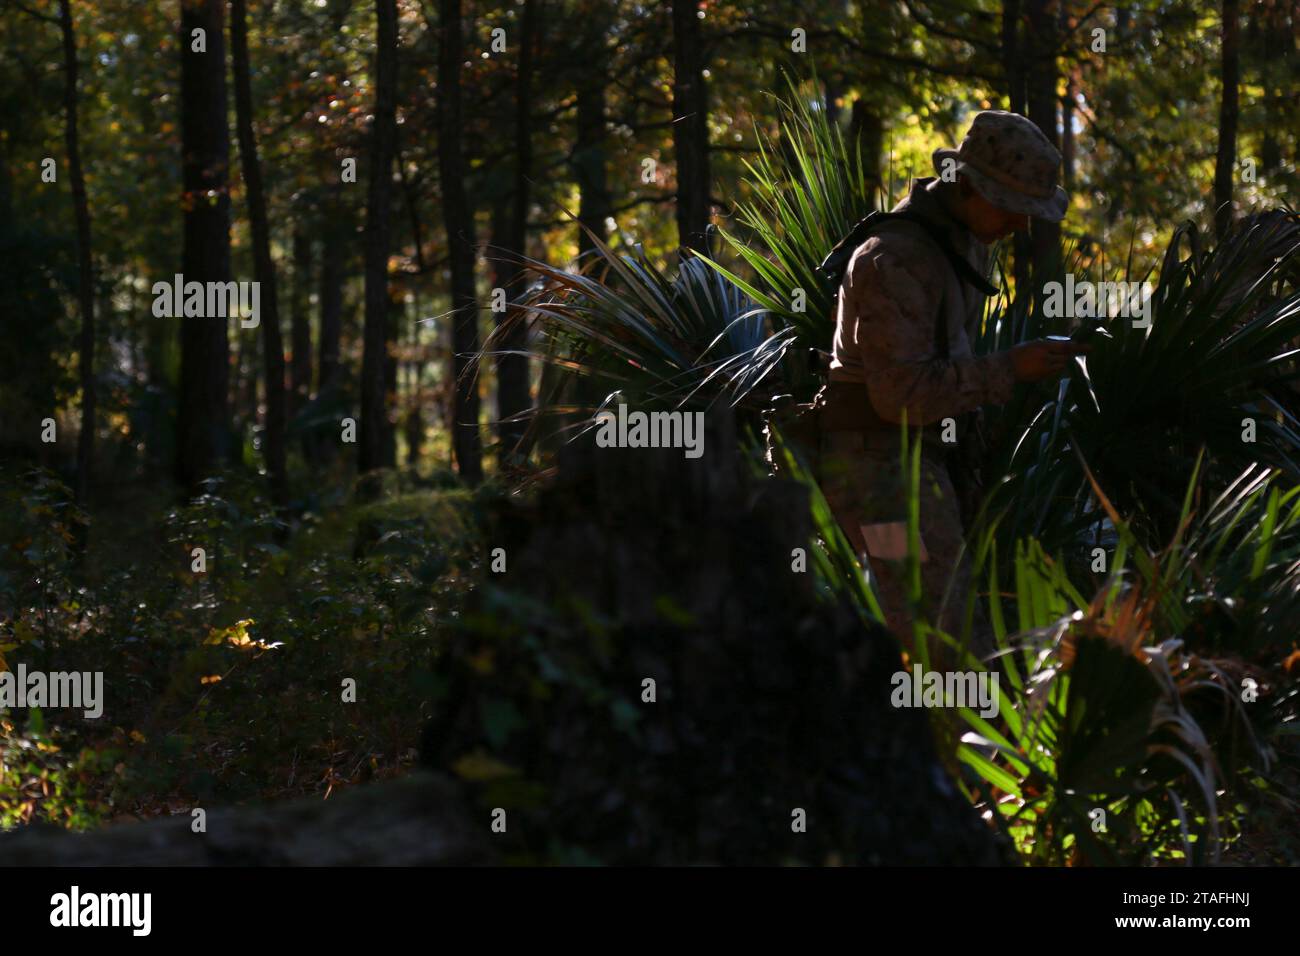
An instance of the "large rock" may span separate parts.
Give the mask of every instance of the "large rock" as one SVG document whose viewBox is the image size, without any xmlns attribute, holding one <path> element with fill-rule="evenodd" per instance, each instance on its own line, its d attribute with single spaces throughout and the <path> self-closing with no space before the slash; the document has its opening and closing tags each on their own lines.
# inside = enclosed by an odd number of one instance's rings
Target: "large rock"
<svg viewBox="0 0 1300 956">
<path fill-rule="evenodd" d="M 754 475 L 738 454 L 730 418 L 710 418 L 702 458 L 689 461 L 680 449 L 601 449 L 587 436 L 564 450 L 557 479 L 530 502 L 500 510 L 488 547 L 505 549 L 505 572 L 492 574 L 443 661 L 447 680 L 424 737 L 425 763 L 476 780 L 484 812 L 503 809 L 508 828 L 498 839 L 510 859 L 629 863 L 751 863 L 991 864 L 1009 861 L 1003 847 L 958 792 L 937 760 L 924 713 L 892 708 L 890 676 L 902 667 L 896 645 L 883 629 L 865 626 L 849 604 L 818 596 L 813 572 L 792 570 L 794 548 L 811 549 L 811 521 L 804 487 Z M 806 813 L 807 832 L 793 832 L 798 809 Z M 644 701 L 646 680 L 654 680 L 655 702 Z"/>
<path fill-rule="evenodd" d="M 348 789 L 329 799 L 311 798 L 264 806 L 214 808 L 206 814 L 206 832 L 194 833 L 192 816 L 180 816 L 114 826 L 80 835 L 39 826 L 0 834 L 0 866 L 255 866 L 460 865 L 490 862 L 486 825 L 468 818 L 459 792 L 453 782 L 422 772 L 407 778 Z"/>
</svg>

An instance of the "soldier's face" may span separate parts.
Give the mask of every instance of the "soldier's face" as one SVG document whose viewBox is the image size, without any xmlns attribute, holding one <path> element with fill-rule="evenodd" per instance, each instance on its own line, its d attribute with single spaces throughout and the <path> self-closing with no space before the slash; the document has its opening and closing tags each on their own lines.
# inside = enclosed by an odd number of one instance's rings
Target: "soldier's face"
<svg viewBox="0 0 1300 956">
<path fill-rule="evenodd" d="M 977 193 L 973 193 L 969 204 L 971 215 L 968 224 L 973 234 L 983 243 L 990 244 L 1013 233 L 1027 230 L 1030 218 L 1024 214 L 1010 212 L 994 205 Z"/>
<path fill-rule="evenodd" d="M 982 243 L 991 244 L 1015 232 L 1027 230 L 1029 219 L 1028 215 L 1008 211 L 994 205 L 986 199 L 962 177 L 961 184 L 962 207 L 960 215 L 969 229 Z"/>
</svg>

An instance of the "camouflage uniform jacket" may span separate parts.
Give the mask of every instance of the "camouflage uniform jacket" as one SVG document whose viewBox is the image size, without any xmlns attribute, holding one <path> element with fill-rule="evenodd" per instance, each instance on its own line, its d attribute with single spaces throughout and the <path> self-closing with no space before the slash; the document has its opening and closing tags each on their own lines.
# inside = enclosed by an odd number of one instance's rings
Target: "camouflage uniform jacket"
<svg viewBox="0 0 1300 956">
<path fill-rule="evenodd" d="M 840 288 L 830 380 L 865 383 L 874 411 L 887 422 L 899 423 L 906 408 L 908 425 L 925 425 L 920 485 L 920 529 L 923 606 L 929 619 L 951 634 L 958 634 L 969 574 L 962 552 L 964 536 L 960 511 L 939 438 L 942 420 L 977 410 L 981 405 L 1008 401 L 1015 382 L 1009 354 L 974 356 L 970 343 L 983 310 L 984 295 L 961 281 L 943 253 L 920 226 L 904 221 L 885 222 L 853 253 Z M 898 451 L 898 435 L 833 432 L 822 436 L 822 487 L 829 504 L 849 540 L 868 557 L 876 591 L 891 629 L 906 641 L 911 631 L 901 560 L 905 553 L 905 493 Z M 911 211 L 939 225 L 979 274 L 986 274 L 988 249 L 948 214 L 937 191 L 949 187 L 931 178 L 919 180 L 894 211 Z M 948 359 L 936 354 L 936 319 L 942 307 L 947 327 Z M 973 636 L 972 647 L 987 652 L 987 637 Z"/>
<path fill-rule="evenodd" d="M 883 224 L 853 253 L 839 293 L 830 380 L 866 383 L 874 410 L 888 422 L 900 422 L 904 407 L 911 425 L 930 425 L 987 404 L 1008 401 L 1015 381 L 1008 353 L 976 357 L 969 345 L 984 307 L 984 295 L 961 281 L 936 245 L 918 225 L 893 220 Z M 910 193 L 893 211 L 909 211 L 941 226 L 956 248 L 982 276 L 987 271 L 988 249 L 947 213 L 936 191 L 948 186 L 930 178 L 915 181 Z M 946 362 L 935 355 L 935 314 L 942 304 L 947 314 L 949 357 Z"/>
</svg>

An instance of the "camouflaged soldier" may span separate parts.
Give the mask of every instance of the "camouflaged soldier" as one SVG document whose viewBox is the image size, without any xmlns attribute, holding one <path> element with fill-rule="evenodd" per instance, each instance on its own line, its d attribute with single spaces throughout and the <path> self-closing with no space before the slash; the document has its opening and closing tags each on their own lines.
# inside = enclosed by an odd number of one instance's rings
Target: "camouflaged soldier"
<svg viewBox="0 0 1300 956">
<path fill-rule="evenodd" d="M 940 177 L 917 180 L 894 212 L 921 218 L 925 224 L 892 218 L 873 228 L 870 237 L 854 251 L 841 285 L 822 432 L 821 467 L 823 490 L 844 532 L 868 562 L 890 628 L 906 645 L 911 643 L 911 621 L 905 597 L 902 561 L 907 553 L 906 497 L 899 456 L 900 426 L 904 413 L 914 441 L 922 441 L 919 526 L 923 608 L 928 619 L 953 636 L 960 636 L 969 576 L 960 512 L 945 461 L 941 424 L 987 404 L 1007 402 L 1017 381 L 1035 381 L 1063 375 L 1071 355 L 1087 350 L 1073 343 L 1036 340 L 996 354 L 974 356 L 970 345 L 987 295 L 988 245 L 1027 226 L 1030 216 L 1056 221 L 1064 217 L 1069 197 L 1056 183 L 1060 154 L 1034 124 L 1019 114 L 989 110 L 978 114 L 958 150 L 938 149 L 932 156 Z M 993 650 L 987 627 L 976 627 L 970 649 L 983 656 Z M 931 660 L 950 667 L 951 655 L 932 644 Z M 950 260 L 955 253 L 973 268 L 973 273 Z"/>
</svg>

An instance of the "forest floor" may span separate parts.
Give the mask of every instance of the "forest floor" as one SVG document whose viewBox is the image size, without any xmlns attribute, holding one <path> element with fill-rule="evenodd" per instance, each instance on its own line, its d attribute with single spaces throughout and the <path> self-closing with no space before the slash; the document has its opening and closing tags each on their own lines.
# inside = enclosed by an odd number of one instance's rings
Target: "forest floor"
<svg viewBox="0 0 1300 956">
<path fill-rule="evenodd" d="M 323 496 L 306 510 L 289 536 L 276 528 L 255 489 L 233 480 L 214 486 L 210 496 L 182 508 L 166 508 L 167 490 L 129 482 L 105 485 L 94 513 L 86 561 L 59 563 L 58 541 L 44 543 L 35 527 L 59 523 L 39 489 L 9 486 L 35 525 L 6 529 L 0 590 L 4 614 L 35 599 L 22 591 L 23 566 L 62 599 L 21 619 L 34 622 L 18 635 L 29 647 L 9 646 L 11 658 L 67 669 L 105 672 L 105 718 L 93 721 L 41 715 L 18 727 L 12 717 L 0 720 L 0 826 L 42 821 L 74 829 L 188 813 L 196 807 L 272 802 L 310 796 L 326 799 L 355 784 L 404 776 L 416 766 L 419 739 L 439 679 L 438 653 L 484 560 L 480 499 L 461 489 L 416 484 L 396 477 L 385 497 L 365 506 Z M 1300 737 L 1282 735 L 1270 784 L 1235 798 L 1245 809 L 1243 830 L 1223 855 L 1226 865 L 1300 865 Z M 206 571 L 192 570 L 195 547 L 205 548 Z"/>
<path fill-rule="evenodd" d="M 106 708 L 99 721 L 41 715 L 23 727 L 4 721 L 5 779 L 0 780 L 0 824 L 43 820 L 72 828 L 173 814 L 211 803 L 269 801 L 313 794 L 325 797 L 354 784 L 402 775 L 412 768 L 428 705 L 440 630 L 454 620 L 477 561 L 471 494 L 457 490 L 399 491 L 367 506 L 330 502 L 303 517 L 290 537 L 279 533 L 248 489 L 231 484 L 192 507 L 160 510 L 161 490 L 126 485 L 106 489 L 91 526 L 87 559 L 81 568 L 57 566 L 21 528 L 8 557 L 25 550 L 61 600 L 27 618 L 35 622 L 9 656 L 51 670 L 104 671 Z M 206 571 L 194 573 L 193 548 L 205 549 Z"/>
</svg>

